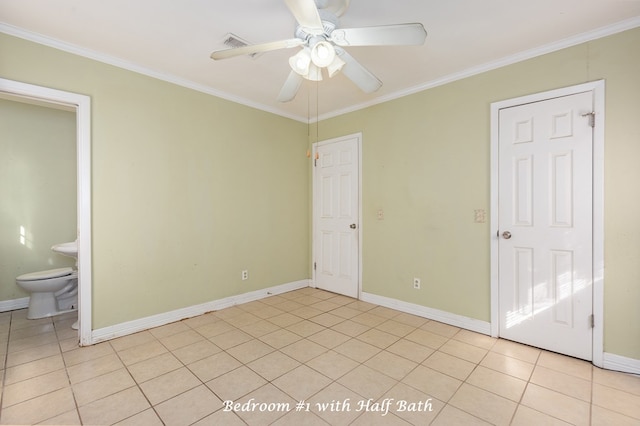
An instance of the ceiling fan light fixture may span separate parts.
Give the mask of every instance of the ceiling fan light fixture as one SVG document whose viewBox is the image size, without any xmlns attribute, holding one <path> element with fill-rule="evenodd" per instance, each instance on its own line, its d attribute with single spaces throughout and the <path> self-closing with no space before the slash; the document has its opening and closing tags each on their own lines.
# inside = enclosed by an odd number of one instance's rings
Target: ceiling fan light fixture
<svg viewBox="0 0 640 426">
<path fill-rule="evenodd" d="M 301 49 L 299 52 L 289 58 L 289 62 L 291 69 L 302 76 L 306 76 L 309 72 L 311 64 L 311 57 L 307 49 Z"/>
<path fill-rule="evenodd" d="M 311 50 L 311 59 L 316 66 L 322 68 L 327 67 L 332 64 L 336 56 L 335 50 L 332 44 L 326 41 L 321 41 L 316 43 Z"/>
<path fill-rule="evenodd" d="M 345 62 L 340 58 L 336 55 L 332 63 L 327 67 L 327 71 L 330 78 L 331 78 L 342 69 L 345 64 Z"/>
<path fill-rule="evenodd" d="M 322 69 L 311 63 L 308 73 L 305 75 L 303 75 L 304 78 L 311 81 L 322 81 L 323 77 L 322 76 Z"/>
</svg>

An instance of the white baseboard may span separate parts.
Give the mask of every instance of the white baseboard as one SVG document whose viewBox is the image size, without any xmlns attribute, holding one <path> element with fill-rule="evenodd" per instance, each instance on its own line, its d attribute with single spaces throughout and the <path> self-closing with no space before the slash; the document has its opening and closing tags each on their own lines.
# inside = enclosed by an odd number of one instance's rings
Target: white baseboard
<svg viewBox="0 0 640 426">
<path fill-rule="evenodd" d="M 603 368 L 633 374 L 640 375 L 640 360 L 604 352 L 604 357 Z"/>
<path fill-rule="evenodd" d="M 489 322 L 479 320 L 423 306 L 386 297 L 364 292 L 359 296 L 361 300 L 400 311 L 440 322 L 472 331 L 487 335 L 491 335 L 491 327 Z"/>
<path fill-rule="evenodd" d="M 232 306 L 262 299 L 269 296 L 283 293 L 307 287 L 309 286 L 309 280 L 302 280 L 229 297 L 167 312 L 114 325 L 98 329 L 92 330 L 91 344 L 94 344 L 119 337 L 193 317 L 209 312 L 223 309 Z"/>
<path fill-rule="evenodd" d="M 29 297 L 24 297 L 24 298 L 8 300 L 4 301 L 0 301 L 0 312 L 4 312 L 11 311 L 19 309 L 27 308 L 29 303 Z"/>
</svg>

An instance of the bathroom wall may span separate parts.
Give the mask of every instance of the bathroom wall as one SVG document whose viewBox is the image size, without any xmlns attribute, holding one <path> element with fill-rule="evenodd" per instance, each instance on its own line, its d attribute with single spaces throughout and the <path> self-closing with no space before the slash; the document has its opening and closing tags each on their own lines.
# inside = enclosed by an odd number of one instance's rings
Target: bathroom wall
<svg viewBox="0 0 640 426">
<path fill-rule="evenodd" d="M 75 265 L 75 260 L 50 251 L 52 244 L 75 240 L 76 233 L 76 112 L 50 108 L 8 99 L 0 99 L 0 302 L 29 296 L 15 284 L 15 277 L 25 273 Z"/>
<path fill-rule="evenodd" d="M 474 209 L 490 211 L 490 104 L 497 101 L 601 79 L 605 79 L 605 233 L 604 300 L 604 351 L 640 360 L 640 220 L 640 166 L 640 48 L 640 28 L 632 30 L 559 51 L 325 121 L 319 124 L 320 140 L 363 131 L 363 291 L 490 322 L 490 223 L 474 223 Z M 422 277 L 422 289 L 416 292 L 412 287 L 412 277 Z M 384 209 L 384 220 L 377 220 L 377 209 Z"/>
</svg>

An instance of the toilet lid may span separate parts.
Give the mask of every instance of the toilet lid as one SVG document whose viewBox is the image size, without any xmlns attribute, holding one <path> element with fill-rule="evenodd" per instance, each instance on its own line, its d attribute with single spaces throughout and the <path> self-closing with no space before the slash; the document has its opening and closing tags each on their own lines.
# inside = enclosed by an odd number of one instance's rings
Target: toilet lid
<svg viewBox="0 0 640 426">
<path fill-rule="evenodd" d="M 38 272 L 28 273 L 17 277 L 17 280 L 29 280 L 31 281 L 47 279 L 62 277 L 70 274 L 74 271 L 71 267 L 64 267 L 66 268 L 61 268 L 42 271 Z"/>
</svg>

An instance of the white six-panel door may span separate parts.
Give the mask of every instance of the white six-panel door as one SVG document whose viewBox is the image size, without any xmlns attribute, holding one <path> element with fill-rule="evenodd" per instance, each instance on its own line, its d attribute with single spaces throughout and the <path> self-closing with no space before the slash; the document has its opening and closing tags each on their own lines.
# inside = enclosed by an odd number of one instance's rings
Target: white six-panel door
<svg viewBox="0 0 640 426">
<path fill-rule="evenodd" d="M 314 219 L 313 229 L 314 279 L 316 287 L 351 297 L 358 297 L 359 273 L 359 136 L 351 136 L 335 140 L 317 143 L 314 147 L 314 173 L 313 177 L 314 191 L 313 199 Z"/>
<path fill-rule="evenodd" d="M 593 134 L 589 115 L 583 115 L 593 110 L 593 92 L 586 92 L 503 109 L 499 113 L 499 225 L 498 236 L 499 312 L 499 335 L 504 338 L 577 357 L 590 360 L 592 356 L 592 157 Z"/>
</svg>

